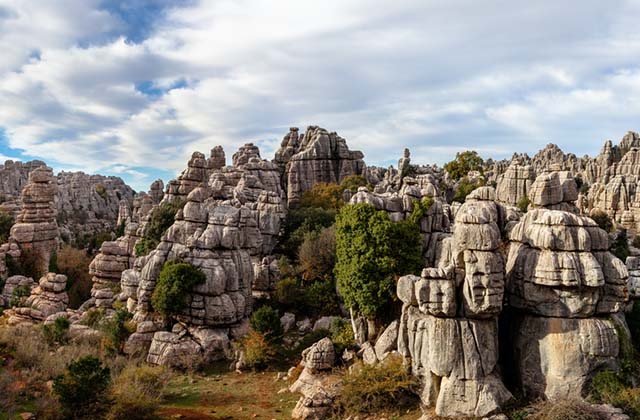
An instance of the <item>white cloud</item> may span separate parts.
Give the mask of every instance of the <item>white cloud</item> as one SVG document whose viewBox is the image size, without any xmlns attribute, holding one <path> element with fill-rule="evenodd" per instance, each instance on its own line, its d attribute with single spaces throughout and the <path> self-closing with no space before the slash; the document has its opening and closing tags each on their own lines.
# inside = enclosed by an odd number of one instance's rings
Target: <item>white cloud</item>
<svg viewBox="0 0 640 420">
<path fill-rule="evenodd" d="M 11 147 L 61 166 L 120 174 L 143 190 L 155 171 L 178 173 L 193 150 L 207 151 L 217 144 L 224 145 L 229 156 L 245 141 L 260 143 L 263 157 L 270 157 L 290 125 L 320 124 L 343 135 L 352 147 L 363 149 L 369 163 L 393 162 L 405 146 L 412 148 L 414 162 L 443 162 L 467 147 L 501 158 L 515 151 L 533 152 L 551 140 L 576 153 L 596 153 L 604 137 L 618 137 L 638 122 L 640 82 L 640 39 L 629 17 L 640 11 L 634 1 L 611 4 L 588 0 L 575 4 L 550 0 L 513 5 L 498 1 L 477 2 L 460 0 L 445 3 L 403 0 L 393 2 L 354 0 L 335 2 L 244 0 L 193 1 L 168 9 L 158 17 L 148 39 L 136 44 L 126 41 L 126 25 L 117 17 L 99 8 L 99 0 L 30 1 L 0 0 L 0 128 L 4 128 Z M 164 92 L 141 92 L 135 88 L 143 82 Z"/>
</svg>

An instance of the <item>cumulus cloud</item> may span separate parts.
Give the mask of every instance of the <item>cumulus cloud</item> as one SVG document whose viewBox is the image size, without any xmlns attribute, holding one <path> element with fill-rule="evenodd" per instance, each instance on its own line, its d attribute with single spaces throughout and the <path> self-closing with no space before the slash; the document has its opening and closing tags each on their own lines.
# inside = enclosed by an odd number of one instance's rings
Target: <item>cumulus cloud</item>
<svg viewBox="0 0 640 420">
<path fill-rule="evenodd" d="M 138 189 L 145 189 L 155 177 L 179 173 L 193 149 L 206 152 L 218 143 L 226 147 L 228 156 L 245 141 L 259 143 L 263 156 L 269 158 L 290 126 L 320 125 L 339 132 L 353 148 L 364 150 L 368 163 L 388 165 L 408 146 L 415 161 L 443 163 L 459 151 L 472 147 L 486 156 L 507 157 L 514 151 L 534 152 L 550 140 L 575 153 L 596 153 L 605 138 L 620 137 L 638 121 L 640 83 L 640 34 L 630 29 L 640 8 L 633 0 L 607 4 L 594 0 L 581 1 L 579 5 L 548 0 L 517 5 L 498 1 L 457 0 L 449 2 L 348 0 L 335 2 L 244 0 L 140 1 L 129 7 L 124 2 L 89 0 L 33 1 L 0 0 L 0 123 L 10 148 L 46 160 L 54 166 L 121 175 Z"/>
</svg>

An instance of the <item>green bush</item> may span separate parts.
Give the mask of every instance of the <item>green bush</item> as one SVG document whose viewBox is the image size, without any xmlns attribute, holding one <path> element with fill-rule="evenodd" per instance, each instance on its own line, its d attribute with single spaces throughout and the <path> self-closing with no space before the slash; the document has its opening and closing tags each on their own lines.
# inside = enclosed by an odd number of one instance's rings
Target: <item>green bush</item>
<svg viewBox="0 0 640 420">
<path fill-rule="evenodd" d="M 70 323 L 68 319 L 63 317 L 59 317 L 55 319 L 54 323 L 47 325 L 42 324 L 42 329 L 43 335 L 48 344 L 52 346 L 55 344 L 64 344 L 68 342 L 68 334 Z"/>
<path fill-rule="evenodd" d="M 30 249 L 23 248 L 19 257 L 15 259 L 8 254 L 6 256 L 6 262 L 8 274 L 9 277 L 15 275 L 21 275 L 32 278 L 36 281 L 38 281 L 44 273 L 42 273 L 42 258 L 35 252 Z"/>
<path fill-rule="evenodd" d="M 280 251 L 292 260 L 298 256 L 298 251 L 307 234 L 311 232 L 318 232 L 334 224 L 336 216 L 336 209 L 327 209 L 319 207 L 301 207 L 303 208 L 292 209 L 288 214 L 284 224 L 284 231 L 282 240 L 280 244 Z"/>
<path fill-rule="evenodd" d="M 8 240 L 11 228 L 14 223 L 14 219 L 12 215 L 4 211 L 0 211 L 0 243 L 4 243 Z"/>
<path fill-rule="evenodd" d="M 625 382 L 625 378 L 619 373 L 611 371 L 604 371 L 596 374 L 591 383 L 591 399 L 598 403 L 610 404 L 621 408 L 632 418 L 640 418 L 640 389 L 632 387 L 630 384 Z"/>
<path fill-rule="evenodd" d="M 48 272 L 57 273 L 59 273 L 57 250 L 54 250 L 49 260 L 48 268 Z"/>
<path fill-rule="evenodd" d="M 9 304 L 10 307 L 21 307 L 25 304 L 26 298 L 30 297 L 31 288 L 25 285 L 21 285 L 14 288 Z"/>
<path fill-rule="evenodd" d="M 125 235 L 126 225 L 126 224 L 123 220 L 117 227 L 115 232 L 115 236 L 118 238 L 123 236 Z"/>
<path fill-rule="evenodd" d="M 449 174 L 453 180 L 457 181 L 466 176 L 471 171 L 480 171 L 482 174 L 484 161 L 478 154 L 476 151 L 464 151 L 466 152 L 457 153 L 455 159 L 445 164 L 444 168 Z"/>
<path fill-rule="evenodd" d="M 159 243 L 156 239 L 146 238 L 142 237 L 144 238 L 139 239 L 135 246 L 135 256 L 143 256 L 147 255 L 157 247 Z"/>
<path fill-rule="evenodd" d="M 117 309 L 112 317 L 105 319 L 101 322 L 100 327 L 104 334 L 102 345 L 107 354 L 117 354 L 121 352 L 125 342 L 129 335 L 135 331 L 134 325 L 128 322 L 132 318 L 132 314 L 125 310 L 121 309 Z"/>
<path fill-rule="evenodd" d="M 385 211 L 378 211 L 370 204 L 362 203 L 343 207 L 336 220 L 336 259 L 335 274 L 341 296 L 348 307 L 370 318 L 376 318 L 389 303 L 395 300 L 395 276 L 419 273 L 423 265 L 422 256 L 422 240 L 418 227 L 413 223 L 406 221 L 393 223 Z"/>
<path fill-rule="evenodd" d="M 598 226 L 607 232 L 611 232 L 613 229 L 613 223 L 611 219 L 605 212 L 601 211 L 596 211 L 591 217 L 597 224 Z"/>
<path fill-rule="evenodd" d="M 526 213 L 530 204 L 530 199 L 525 195 L 518 200 L 517 205 L 518 208 L 521 212 Z"/>
<path fill-rule="evenodd" d="M 268 340 L 272 342 L 278 341 L 282 338 L 283 330 L 278 312 L 278 311 L 268 306 L 262 306 L 252 313 L 250 320 L 250 324 L 252 329 L 261 334 Z"/>
<path fill-rule="evenodd" d="M 98 418 L 104 411 L 108 388 L 110 383 L 110 372 L 108 368 L 104 367 L 98 358 L 91 356 L 85 356 L 69 364 L 64 374 L 55 378 L 53 384 L 53 391 L 57 397 L 62 407 L 64 418 L 75 419 Z"/>
<path fill-rule="evenodd" d="M 274 300 L 280 310 L 285 311 L 292 311 L 297 312 L 303 308 L 306 304 L 305 293 L 305 289 L 297 279 L 293 277 L 285 277 L 277 282 L 274 294 Z"/>
<path fill-rule="evenodd" d="M 107 199 L 107 192 L 105 186 L 101 184 L 96 184 L 95 187 L 95 189 L 98 194 L 102 199 L 106 201 Z"/>
<path fill-rule="evenodd" d="M 122 419 L 133 420 L 152 420 L 159 419 L 158 410 L 166 393 L 167 383 L 171 376 L 171 371 L 165 368 L 157 366 L 134 366 L 126 366 L 114 380 L 111 391 L 112 404 L 107 415 L 107 420 L 118 420 Z"/>
<path fill-rule="evenodd" d="M 316 281 L 306 286 L 304 293 L 304 307 L 308 315 L 318 316 L 325 315 L 334 315 L 340 311 L 339 303 L 340 301 L 336 291 L 335 282 L 331 279 L 325 280 Z"/>
<path fill-rule="evenodd" d="M 331 339 L 335 347 L 336 353 L 338 356 L 342 354 L 345 349 L 349 349 L 355 347 L 355 340 L 352 327 L 350 322 L 344 319 L 341 318 L 334 320 L 334 321 L 331 327 Z"/>
<path fill-rule="evenodd" d="M 167 261 L 164 265 L 159 275 L 151 300 L 153 308 L 160 313 L 166 316 L 173 316 L 179 314 L 185 308 L 187 296 L 193 287 L 206 281 L 206 277 L 203 272 L 189 263 L 185 263 L 173 261 Z"/>
<path fill-rule="evenodd" d="M 346 177 L 341 181 L 340 186 L 343 191 L 348 189 L 352 192 L 357 192 L 358 188 L 364 186 L 372 189 L 371 185 L 367 181 L 365 177 L 360 175 L 351 175 Z"/>
<path fill-rule="evenodd" d="M 402 409 L 406 409 L 408 404 L 417 405 L 417 398 L 415 394 L 418 385 L 417 379 L 410 374 L 403 363 L 402 356 L 389 356 L 381 363 L 374 365 L 356 365 L 355 369 L 351 369 L 343 378 L 343 386 L 336 402 L 337 409 L 343 417 L 361 414 L 378 414 L 385 411 L 398 412 Z"/>
</svg>

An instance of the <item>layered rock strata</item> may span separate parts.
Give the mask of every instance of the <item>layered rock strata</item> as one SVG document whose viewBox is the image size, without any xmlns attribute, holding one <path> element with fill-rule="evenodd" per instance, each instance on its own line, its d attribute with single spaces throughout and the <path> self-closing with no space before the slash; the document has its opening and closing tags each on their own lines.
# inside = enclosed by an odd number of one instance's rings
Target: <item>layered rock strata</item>
<svg viewBox="0 0 640 420">
<path fill-rule="evenodd" d="M 500 407 L 512 397 L 500 379 L 498 364 L 498 316 L 501 310 L 504 290 L 504 262 L 499 250 L 501 234 L 506 218 L 506 211 L 495 202 L 495 191 L 488 186 L 472 192 L 456 214 L 453 237 L 446 238 L 438 267 L 424 269 L 420 277 L 410 275 L 399 278 L 397 289 L 398 296 L 403 303 L 398 339 L 398 351 L 411 361 L 412 372 L 419 378 L 422 385 L 420 396 L 423 406 L 435 408 L 436 415 L 453 417 L 466 416 L 483 417 L 500 411 Z"/>
<path fill-rule="evenodd" d="M 17 324 L 27 322 L 42 322 L 50 316 L 66 311 L 69 301 L 66 289 L 67 277 L 63 275 L 52 273 L 48 273 L 39 280 L 38 286 L 32 288 L 29 296 L 23 304 L 8 311 L 9 316 L 8 320 L 9 324 Z"/>
</svg>

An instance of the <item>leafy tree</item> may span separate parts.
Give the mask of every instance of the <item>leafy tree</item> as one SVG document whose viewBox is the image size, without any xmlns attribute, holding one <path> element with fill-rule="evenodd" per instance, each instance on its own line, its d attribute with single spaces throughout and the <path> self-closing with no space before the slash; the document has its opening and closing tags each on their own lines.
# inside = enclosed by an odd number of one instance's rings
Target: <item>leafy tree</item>
<svg viewBox="0 0 640 420">
<path fill-rule="evenodd" d="M 417 274 L 423 265 L 422 260 L 421 239 L 418 227 L 413 223 L 406 221 L 393 223 L 385 211 L 377 211 L 371 204 L 361 203 L 355 205 L 345 206 L 338 215 L 336 221 L 336 247 L 337 251 L 335 272 L 340 293 L 348 307 L 361 313 L 369 318 L 375 319 L 382 309 L 395 298 L 394 289 L 396 276 L 413 273 Z"/>
<path fill-rule="evenodd" d="M 463 203 L 468 195 L 474 190 L 482 185 L 482 183 L 477 181 L 471 181 L 465 177 L 458 184 L 452 201 Z"/>
<path fill-rule="evenodd" d="M 70 419 L 98 418 L 104 407 L 108 388 L 110 383 L 110 371 L 107 367 L 103 367 L 101 362 L 98 358 L 91 356 L 85 356 L 69 364 L 64 374 L 55 378 L 53 384 L 53 390 L 61 404 L 64 417 Z"/>
<path fill-rule="evenodd" d="M 444 169 L 449 173 L 453 180 L 457 181 L 466 176 L 471 171 L 480 171 L 482 174 L 484 161 L 478 154 L 476 151 L 466 151 L 456 154 L 456 158 L 452 161 L 449 162 L 444 165 Z"/>
<path fill-rule="evenodd" d="M 257 309 L 251 316 L 250 321 L 251 328 L 264 336 L 268 341 L 272 342 L 277 341 L 282 338 L 283 333 L 283 329 L 278 312 L 277 310 L 265 305 Z"/>
<path fill-rule="evenodd" d="M 340 185 L 333 183 L 323 183 L 321 182 L 314 185 L 312 189 L 303 193 L 299 205 L 301 207 L 307 207 L 329 209 L 338 210 L 344 205 L 344 201 L 342 197 L 342 194 L 344 190 Z"/>
<path fill-rule="evenodd" d="M 78 249 L 69 245 L 65 245 L 58 251 L 57 264 L 59 274 L 63 274 L 67 276 L 67 291 L 69 298 L 69 306 L 72 308 L 77 308 L 89 298 L 92 285 L 91 275 L 89 273 L 89 265 L 92 259 L 84 249 Z"/>
<path fill-rule="evenodd" d="M 304 242 L 300 246 L 298 252 L 299 265 L 302 276 L 305 281 L 320 280 L 331 278 L 335 264 L 335 254 L 336 250 L 335 239 L 335 227 L 331 226 L 319 232 L 315 231 L 305 233 Z"/>
<path fill-rule="evenodd" d="M 359 187 L 365 186 L 371 189 L 369 184 L 364 176 L 358 175 L 351 175 L 344 178 L 340 184 L 342 191 L 347 190 L 347 189 L 355 193 Z"/>
<path fill-rule="evenodd" d="M 284 226 L 284 233 L 280 248 L 281 252 L 293 260 L 298 254 L 298 250 L 303 242 L 307 234 L 311 232 L 317 232 L 332 225 L 334 223 L 336 215 L 336 210 L 317 207 L 301 207 L 303 208 L 292 209 L 287 216 Z"/>
<path fill-rule="evenodd" d="M 129 335 L 133 332 L 128 322 L 132 318 L 132 314 L 123 309 L 118 309 L 113 316 L 101 324 L 101 329 L 104 333 L 103 344 L 104 349 L 110 354 L 116 354 L 122 351 L 125 342 Z"/>
<path fill-rule="evenodd" d="M 206 277 L 204 273 L 192 265 L 187 263 L 172 261 L 167 261 L 160 272 L 151 300 L 153 308 L 160 313 L 167 316 L 171 316 L 179 314 L 184 308 L 186 304 L 186 297 L 193 287 L 206 281 Z"/>
<path fill-rule="evenodd" d="M 601 211 L 596 211 L 591 217 L 598 225 L 601 228 L 607 232 L 611 232 L 613 228 L 613 223 L 611 219 L 605 212 Z"/>
</svg>

